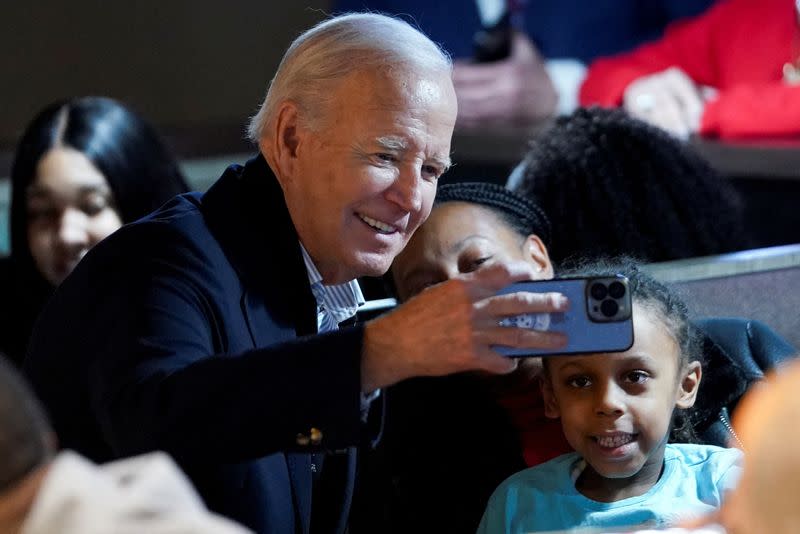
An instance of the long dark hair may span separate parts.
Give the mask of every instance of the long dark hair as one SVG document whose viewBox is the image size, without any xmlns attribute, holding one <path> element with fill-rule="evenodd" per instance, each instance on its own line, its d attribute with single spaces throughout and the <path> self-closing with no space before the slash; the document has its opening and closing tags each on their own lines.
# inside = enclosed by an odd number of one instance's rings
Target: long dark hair
<svg viewBox="0 0 800 534">
<path fill-rule="evenodd" d="M 11 231 L 11 255 L 29 254 L 27 239 L 27 214 L 26 191 L 35 177 L 36 167 L 43 156 L 58 143 L 82 152 L 106 178 L 113 193 L 117 210 L 123 222 L 130 222 L 152 211 L 172 197 L 189 190 L 175 160 L 152 127 L 133 111 L 113 99 L 102 97 L 84 97 L 71 100 L 55 102 L 44 109 L 33 119 L 18 144 L 11 173 L 12 194 L 10 227 Z"/>
<path fill-rule="evenodd" d="M 15 321 L 19 321 L 19 332 L 7 332 L 5 336 L 20 336 L 26 338 L 15 343 L 9 339 L 0 340 L 11 358 L 19 359 L 34 319 L 53 289 L 37 269 L 31 254 L 27 235 L 28 221 L 26 192 L 35 179 L 37 164 L 47 152 L 56 146 L 64 146 L 82 152 L 105 177 L 113 194 L 116 209 L 123 223 L 131 222 L 154 210 L 175 195 L 189 190 L 176 161 L 152 127 L 135 112 L 113 99 L 102 97 L 82 97 L 51 103 L 34 117 L 18 143 L 11 171 L 10 239 L 11 251 L 8 276 L 13 279 Z"/>
<path fill-rule="evenodd" d="M 749 248 L 751 244 L 744 225 L 742 200 L 729 182 L 717 174 L 694 149 L 662 130 L 631 117 L 619 109 L 588 108 L 559 119 L 533 141 L 523 162 L 524 176 L 515 190 L 539 203 L 550 218 L 553 230 L 550 258 L 559 263 L 569 258 L 627 254 L 648 261 L 662 261 L 715 254 Z"/>
</svg>

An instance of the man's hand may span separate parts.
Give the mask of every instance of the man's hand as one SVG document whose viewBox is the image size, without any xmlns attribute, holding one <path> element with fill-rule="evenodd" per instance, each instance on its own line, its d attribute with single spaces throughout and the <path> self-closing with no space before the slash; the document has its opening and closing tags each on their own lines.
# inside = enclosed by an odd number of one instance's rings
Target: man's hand
<svg viewBox="0 0 800 534">
<path fill-rule="evenodd" d="M 527 313 L 564 311 L 568 306 L 567 298 L 557 293 L 530 293 L 524 292 L 495 296 L 498 290 L 514 282 L 533 279 L 535 273 L 529 264 L 520 262 L 506 265 L 498 264 L 455 278 L 424 291 L 390 313 L 366 324 L 362 360 L 362 391 L 371 391 L 414 376 L 437 376 L 471 370 L 480 370 L 492 373 L 509 373 L 517 367 L 517 360 L 503 356 L 491 349 L 492 345 L 504 345 L 517 348 L 558 348 L 567 344 L 564 334 L 500 326 L 499 321 L 504 317 Z"/>
<path fill-rule="evenodd" d="M 511 54 L 507 59 L 490 63 L 475 63 L 457 62 L 454 68 L 453 79 L 459 106 L 457 122 L 460 126 L 473 127 L 490 123 L 508 123 L 529 124 L 538 122 L 555 114 L 558 101 L 558 96 L 546 71 L 543 60 L 533 44 L 524 34 L 514 33 L 512 43 Z"/>
<path fill-rule="evenodd" d="M 704 107 L 704 101 L 698 88 L 682 69 L 674 67 L 640 78 L 629 84 L 623 95 L 623 106 L 631 115 L 662 128 L 683 139 L 698 131 Z"/>
</svg>

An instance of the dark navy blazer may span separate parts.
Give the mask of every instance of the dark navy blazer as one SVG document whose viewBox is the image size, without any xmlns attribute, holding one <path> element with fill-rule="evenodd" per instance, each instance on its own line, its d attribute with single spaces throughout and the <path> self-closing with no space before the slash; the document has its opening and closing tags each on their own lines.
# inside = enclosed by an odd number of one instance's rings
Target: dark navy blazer
<svg viewBox="0 0 800 534">
<path fill-rule="evenodd" d="M 37 323 L 26 360 L 26 372 L 51 415 L 62 446 L 76 450 L 99 462 L 157 449 L 171 453 L 189 475 L 210 508 L 262 533 L 310 532 L 313 475 L 314 532 L 343 532 L 354 484 L 356 445 L 365 440 L 360 407 L 360 357 L 363 329 L 357 326 L 330 333 L 305 337 L 316 332 L 316 304 L 311 293 L 296 234 L 278 183 L 261 155 L 241 167 L 232 165 L 207 193 L 180 195 L 146 218 L 126 226 L 93 248 L 58 290 Z M 308 439 L 312 427 L 322 431 L 322 440 L 316 445 Z M 319 478 L 316 462 L 322 452 L 329 452 Z"/>
</svg>

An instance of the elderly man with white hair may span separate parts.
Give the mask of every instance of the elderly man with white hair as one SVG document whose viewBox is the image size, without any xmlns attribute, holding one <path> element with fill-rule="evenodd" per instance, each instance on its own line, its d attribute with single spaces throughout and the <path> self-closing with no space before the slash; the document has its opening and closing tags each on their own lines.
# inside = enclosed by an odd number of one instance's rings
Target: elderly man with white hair
<svg viewBox="0 0 800 534">
<path fill-rule="evenodd" d="M 231 166 L 206 194 L 181 195 L 147 217 L 118 231 L 92 250 L 59 289 L 36 327 L 26 363 L 27 373 L 50 412 L 61 442 L 99 461 L 157 449 L 168 451 L 189 475 L 209 507 L 259 532 L 344 532 L 354 485 L 357 447 L 370 439 L 369 411 L 380 413 L 381 389 L 409 377 L 466 371 L 511 372 L 517 363 L 494 352 L 493 345 L 540 348 L 561 346 L 563 335 L 497 326 L 502 316 L 565 309 L 567 299 L 557 294 L 494 296 L 499 287 L 533 276 L 530 266 L 507 264 L 472 273 L 430 289 L 387 315 L 362 325 L 338 327 L 357 310 L 362 299 L 356 277 L 383 274 L 431 209 L 438 179 L 450 164 L 450 142 L 457 111 L 449 58 L 428 38 L 404 22 L 378 14 L 353 14 L 329 19 L 301 35 L 288 49 L 249 132 L 260 153 L 243 166 Z"/>
</svg>

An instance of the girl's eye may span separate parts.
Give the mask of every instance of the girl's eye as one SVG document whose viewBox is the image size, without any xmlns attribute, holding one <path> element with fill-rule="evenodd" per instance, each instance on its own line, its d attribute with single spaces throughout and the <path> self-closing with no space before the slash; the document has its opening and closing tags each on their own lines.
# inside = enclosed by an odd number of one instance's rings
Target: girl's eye
<svg viewBox="0 0 800 534">
<path fill-rule="evenodd" d="M 591 381 L 588 377 L 584 376 L 571 377 L 573 378 L 568 379 L 567 384 L 572 387 L 582 389 L 587 387 L 591 385 Z"/>
<path fill-rule="evenodd" d="M 640 370 L 635 370 L 627 373 L 626 377 L 626 381 L 633 384 L 641 384 L 645 382 L 649 377 L 648 373 Z"/>
</svg>

